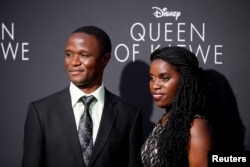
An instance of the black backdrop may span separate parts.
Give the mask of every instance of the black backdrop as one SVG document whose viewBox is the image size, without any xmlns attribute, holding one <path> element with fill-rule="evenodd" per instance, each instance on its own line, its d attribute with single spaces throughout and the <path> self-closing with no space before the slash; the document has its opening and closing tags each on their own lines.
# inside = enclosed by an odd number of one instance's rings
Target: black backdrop
<svg viewBox="0 0 250 167">
<path fill-rule="evenodd" d="M 250 11 L 250 1 L 246 0 L 233 1 L 223 0 L 213 0 L 207 1 L 203 0 L 130 0 L 126 1 L 118 0 L 104 0 L 100 1 L 82 0 L 55 0 L 51 1 L 47 0 L 42 1 L 26 0 L 22 1 L 14 0 L 0 0 L 0 74 L 1 78 L 0 87 L 0 166 L 7 167 L 12 167 L 20 166 L 22 153 L 23 129 L 27 108 L 29 102 L 55 92 L 67 86 L 69 82 L 63 65 L 65 41 L 71 31 L 83 25 L 95 25 L 105 30 L 111 36 L 113 47 L 112 58 L 105 72 L 104 83 L 108 89 L 132 103 L 141 105 L 144 111 L 144 119 L 145 137 L 152 127 L 153 122 L 164 112 L 155 107 L 149 94 L 147 80 L 150 51 L 160 46 L 171 45 L 186 46 L 196 54 L 206 74 L 206 81 L 213 90 L 211 95 L 211 112 L 222 124 L 217 125 L 227 138 L 218 138 L 226 144 L 234 145 L 233 136 L 237 137 L 241 123 L 245 128 L 244 144 L 246 149 L 250 150 L 250 116 L 249 112 L 250 104 L 249 98 L 250 94 L 249 87 L 250 83 L 249 72 L 250 57 L 249 53 L 250 25 L 249 21 Z"/>
</svg>

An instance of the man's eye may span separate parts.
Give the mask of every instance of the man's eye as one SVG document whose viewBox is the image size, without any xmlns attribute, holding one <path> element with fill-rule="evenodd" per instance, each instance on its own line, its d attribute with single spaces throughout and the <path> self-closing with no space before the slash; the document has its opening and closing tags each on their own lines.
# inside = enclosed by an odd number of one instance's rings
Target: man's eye
<svg viewBox="0 0 250 167">
<path fill-rule="evenodd" d="M 65 53 L 66 57 L 71 57 L 73 55 L 70 53 L 66 53 L 66 55 Z"/>
<path fill-rule="evenodd" d="M 88 57 L 88 55 L 86 54 L 80 54 L 81 57 Z"/>
</svg>

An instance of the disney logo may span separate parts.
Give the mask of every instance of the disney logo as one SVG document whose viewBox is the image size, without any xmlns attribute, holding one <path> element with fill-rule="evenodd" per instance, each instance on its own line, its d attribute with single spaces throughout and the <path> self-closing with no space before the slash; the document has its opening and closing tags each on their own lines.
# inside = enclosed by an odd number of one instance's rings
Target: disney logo
<svg viewBox="0 0 250 167">
<path fill-rule="evenodd" d="M 178 17 L 182 14 L 181 13 L 180 11 L 168 11 L 166 7 L 165 7 L 162 9 L 158 7 L 153 7 L 151 8 L 156 10 L 155 11 L 153 14 L 156 18 L 167 17 L 174 17 L 176 21 L 177 19 L 178 21 Z"/>
</svg>

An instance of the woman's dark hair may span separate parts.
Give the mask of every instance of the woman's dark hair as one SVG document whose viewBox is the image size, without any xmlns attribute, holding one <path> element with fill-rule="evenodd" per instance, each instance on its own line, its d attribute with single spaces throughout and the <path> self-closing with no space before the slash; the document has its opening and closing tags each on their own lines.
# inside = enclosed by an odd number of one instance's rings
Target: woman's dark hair
<svg viewBox="0 0 250 167">
<path fill-rule="evenodd" d="M 111 41 L 107 33 L 103 30 L 95 26 L 85 26 L 81 27 L 72 32 L 72 34 L 75 33 L 83 33 L 93 36 L 95 36 L 97 40 L 99 43 L 100 49 L 100 53 L 101 55 L 105 55 L 107 53 L 111 53 L 111 47 L 112 49 Z"/>
<path fill-rule="evenodd" d="M 167 47 L 161 48 L 156 50 L 152 53 L 150 58 L 151 62 L 156 59 L 161 59 L 174 66 L 181 75 L 178 89 L 171 108 L 171 113 L 168 119 L 165 130 L 162 134 L 162 138 L 159 144 L 164 146 L 160 152 L 165 159 L 166 164 L 167 162 L 171 166 L 177 166 L 177 165 L 181 159 L 188 156 L 189 143 L 190 139 L 190 130 L 193 119 L 196 114 L 202 114 L 203 109 L 205 101 L 205 97 L 203 94 L 199 84 L 199 64 L 196 56 L 191 52 L 187 49 L 182 47 L 173 46 L 171 47 Z"/>
</svg>

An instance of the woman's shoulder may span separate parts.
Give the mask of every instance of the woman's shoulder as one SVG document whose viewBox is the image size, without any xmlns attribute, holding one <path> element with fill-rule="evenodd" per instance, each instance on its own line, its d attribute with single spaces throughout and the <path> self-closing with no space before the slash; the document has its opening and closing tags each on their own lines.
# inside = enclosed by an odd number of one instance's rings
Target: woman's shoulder
<svg viewBox="0 0 250 167">
<path fill-rule="evenodd" d="M 191 140 L 195 141 L 199 143 L 200 142 L 210 142 L 211 138 L 211 129 L 207 120 L 203 117 L 195 117 L 192 123 L 190 130 Z"/>
<path fill-rule="evenodd" d="M 210 132 L 210 127 L 208 122 L 204 116 L 199 115 L 195 115 L 194 119 L 191 126 L 190 133 L 193 134 L 197 134 L 197 136 L 200 132 L 202 134 L 205 133 Z"/>
<path fill-rule="evenodd" d="M 207 160 L 208 155 L 208 151 L 211 150 L 212 145 L 212 141 L 210 128 L 208 123 L 205 118 L 199 117 L 195 117 L 192 123 L 192 125 L 190 129 L 190 136 L 189 155 L 189 162 L 190 166 L 207 166 L 208 158 Z"/>
</svg>

